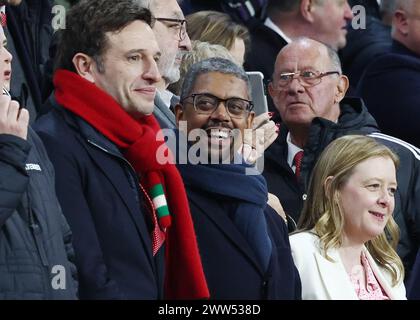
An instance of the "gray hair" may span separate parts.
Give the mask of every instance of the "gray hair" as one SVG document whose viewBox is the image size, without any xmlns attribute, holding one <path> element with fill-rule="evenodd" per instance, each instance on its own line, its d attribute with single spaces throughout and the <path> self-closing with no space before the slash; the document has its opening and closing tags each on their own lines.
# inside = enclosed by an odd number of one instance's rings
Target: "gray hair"
<svg viewBox="0 0 420 320">
<path fill-rule="evenodd" d="M 251 89 L 249 79 L 244 69 L 232 61 L 230 60 L 218 57 L 214 57 L 212 58 L 206 59 L 193 64 L 185 76 L 181 91 L 181 101 L 187 97 L 191 92 L 194 86 L 197 79 L 200 75 L 215 72 L 234 76 L 239 79 L 243 80 L 246 84 L 248 89 L 248 93 L 251 99 Z"/>
<path fill-rule="evenodd" d="M 267 12 L 270 13 L 277 11 L 280 12 L 292 12 L 298 9 L 301 3 L 301 0 L 280 0 L 282 1 L 276 0 L 268 0 L 267 8 Z M 324 1 L 324 0 L 315 0 L 314 3 L 322 5 Z"/>
</svg>

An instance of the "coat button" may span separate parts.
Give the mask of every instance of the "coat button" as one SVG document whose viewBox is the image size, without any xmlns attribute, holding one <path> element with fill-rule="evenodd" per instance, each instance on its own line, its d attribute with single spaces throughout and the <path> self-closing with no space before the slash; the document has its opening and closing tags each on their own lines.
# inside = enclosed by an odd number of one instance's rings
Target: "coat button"
<svg viewBox="0 0 420 320">
<path fill-rule="evenodd" d="M 306 201 L 307 197 L 307 194 L 303 194 L 302 197 L 303 201 Z"/>
</svg>

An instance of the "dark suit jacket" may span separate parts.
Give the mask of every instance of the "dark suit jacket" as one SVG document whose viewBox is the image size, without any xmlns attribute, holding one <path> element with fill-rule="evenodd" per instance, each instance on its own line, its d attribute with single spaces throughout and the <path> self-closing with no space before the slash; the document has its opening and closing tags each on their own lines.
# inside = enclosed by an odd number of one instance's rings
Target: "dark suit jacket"
<svg viewBox="0 0 420 320">
<path fill-rule="evenodd" d="M 357 92 L 364 100 L 369 111 L 377 121 L 380 128 L 383 133 L 395 136 L 419 147 L 420 147 L 420 128 L 418 121 L 420 114 L 419 106 L 420 98 L 420 57 L 403 46 L 394 40 L 390 53 L 383 55 L 374 61 L 367 69 L 358 86 Z"/>
<path fill-rule="evenodd" d="M 152 246 L 147 220 L 144 215 L 143 200 L 140 195 L 137 177 L 132 168 L 113 144 L 84 121 L 55 104 L 52 110 L 37 121 L 35 128 L 44 143 L 55 169 L 57 195 L 65 215 L 73 232 L 75 253 L 79 276 L 79 291 L 81 299 L 157 299 L 162 297 L 163 261 L 162 248 L 154 259 L 152 255 Z"/>
<path fill-rule="evenodd" d="M 265 213 L 270 236 L 273 246 L 273 252 L 268 271 L 263 271 L 253 251 L 245 239 L 229 217 L 229 209 L 235 205 L 235 201 L 226 201 L 226 197 L 219 199 L 212 194 L 186 187 L 201 257 L 210 293 L 212 299 L 300 299 L 301 293 L 300 279 L 292 259 L 288 237 L 287 229 L 284 223 L 275 211 L 268 207 Z"/>
<path fill-rule="evenodd" d="M 251 38 L 251 45 L 246 55 L 244 66 L 247 71 L 259 71 L 263 73 L 266 80 L 271 79 L 274 69 L 275 60 L 279 52 L 287 43 L 283 38 L 271 29 L 267 27 L 262 22 L 250 30 Z"/>
<path fill-rule="evenodd" d="M 271 79 L 274 71 L 274 66 L 276 58 L 279 52 L 287 43 L 283 38 L 271 29 L 267 27 L 261 22 L 250 29 L 251 39 L 251 43 L 250 47 L 247 51 L 245 58 L 244 67 L 246 71 L 259 71 L 263 73 L 265 86 L 267 87 L 268 83 Z M 277 111 L 270 96 L 267 94 L 268 107 L 269 111 L 277 113 Z"/>
</svg>

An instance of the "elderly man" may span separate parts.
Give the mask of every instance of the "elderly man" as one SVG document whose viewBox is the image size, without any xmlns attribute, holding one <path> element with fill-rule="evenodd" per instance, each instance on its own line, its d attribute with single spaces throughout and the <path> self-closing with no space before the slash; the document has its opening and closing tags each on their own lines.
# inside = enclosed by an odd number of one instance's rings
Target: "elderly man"
<svg viewBox="0 0 420 320">
<path fill-rule="evenodd" d="M 420 233 L 420 203 L 418 195 L 420 191 L 420 151 L 405 142 L 392 137 L 380 134 L 375 121 L 367 111 L 360 99 L 344 98 L 348 85 L 348 78 L 341 74 L 340 61 L 335 51 L 316 41 L 303 38 L 291 43 L 281 50 L 276 61 L 273 81 L 269 87 L 270 94 L 284 122 L 277 139 L 265 154 L 265 170 L 263 174 L 267 180 L 269 190 L 279 198 L 290 220 L 298 221 L 311 171 L 320 153 L 331 141 L 343 135 L 358 133 L 371 135 L 394 150 L 399 155 L 401 163 L 397 173 L 398 189 L 396 196 L 395 218 L 402 232 L 398 251 L 405 264 L 406 270 L 409 271 L 416 255 L 418 244 L 415 240 Z"/>
<path fill-rule="evenodd" d="M 74 243 L 80 277 L 80 297 L 86 299 L 115 299 L 204 298 L 209 296 L 199 256 L 187 200 L 180 175 L 173 165 L 161 165 L 156 162 L 155 154 L 160 145 L 156 140 L 156 133 L 160 128 L 152 113 L 157 84 L 161 79 L 156 63 L 161 54 L 151 27 L 152 17 L 150 11 L 141 7 L 133 0 L 81 0 L 67 13 L 67 25 L 58 48 L 57 69 L 54 76 L 55 101 L 53 110 L 38 120 L 37 129 L 46 146 L 56 170 L 58 196 L 64 212 L 75 235 Z"/>
<path fill-rule="evenodd" d="M 246 175 L 246 169 L 253 169 L 241 163 L 233 164 L 245 130 L 250 128 L 254 116 L 250 99 L 250 87 L 246 72 L 232 61 L 220 58 L 211 58 L 194 64 L 187 74 L 181 92 L 181 103 L 175 107 L 177 123 L 192 141 L 189 151 L 193 149 L 210 153 L 200 159 L 204 160 L 193 165 L 192 152 L 188 152 L 189 158 L 187 164 L 180 164 L 179 168 L 185 183 L 204 269 L 212 299 L 300 299 L 300 280 L 291 258 L 286 226 L 280 217 L 267 204 L 267 187 L 264 179 L 260 174 Z M 214 160 L 208 163 L 207 159 Z"/>
<path fill-rule="evenodd" d="M 175 106 L 179 99 L 178 97 L 173 95 L 167 88 L 170 84 L 178 81 L 180 77 L 180 70 L 179 70 L 183 52 L 191 50 L 191 42 L 186 29 L 186 21 L 183 13 L 176 0 L 133 0 L 138 2 L 141 6 L 150 9 L 156 20 L 153 27 L 156 39 L 161 50 L 161 56 L 157 64 L 162 77 L 161 81 L 157 82 L 158 91 L 155 98 L 155 105 L 154 114 L 162 128 L 176 128 L 175 117 L 170 108 Z"/>
<path fill-rule="evenodd" d="M 420 148 L 420 129 L 418 122 L 420 114 L 419 109 L 420 89 L 420 34 L 419 30 L 420 6 L 420 1 L 414 0 L 396 0 L 396 9 L 394 13 L 392 24 L 392 36 L 393 40 L 390 52 L 382 56 L 371 63 L 359 83 L 357 91 L 364 100 L 369 111 L 374 116 L 383 132 L 391 134 L 408 142 Z"/>
<path fill-rule="evenodd" d="M 347 26 L 353 16 L 352 12 L 347 0 L 269 0 L 267 10 L 268 16 L 264 23 L 256 26 L 251 32 L 251 47 L 245 60 L 245 68 L 251 71 L 258 70 L 264 74 L 265 79 L 270 79 L 273 73 L 273 68 L 276 57 L 281 48 L 283 47 L 293 39 L 299 37 L 308 37 L 325 43 L 337 50 L 344 47 L 346 43 Z"/>
</svg>

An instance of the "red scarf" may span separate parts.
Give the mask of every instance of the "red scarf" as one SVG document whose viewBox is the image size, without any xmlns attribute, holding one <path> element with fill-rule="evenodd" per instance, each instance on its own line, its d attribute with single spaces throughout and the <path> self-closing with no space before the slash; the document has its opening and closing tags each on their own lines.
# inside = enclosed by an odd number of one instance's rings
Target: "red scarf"
<svg viewBox="0 0 420 320">
<path fill-rule="evenodd" d="M 145 116 L 138 120 L 131 117 L 112 97 L 92 83 L 84 79 L 75 73 L 65 70 L 59 70 L 54 74 L 55 96 L 58 103 L 86 121 L 119 147 L 126 158 L 141 177 L 144 185 L 149 192 L 157 183 L 162 185 L 165 192 L 171 214 L 159 219 L 160 226 L 166 230 L 165 259 L 165 299 L 194 299 L 209 298 L 209 293 L 201 262 L 188 203 L 182 179 L 176 167 L 172 164 L 160 165 L 156 159 L 157 150 L 164 142 L 155 140 L 160 127 L 153 115 Z"/>
</svg>

